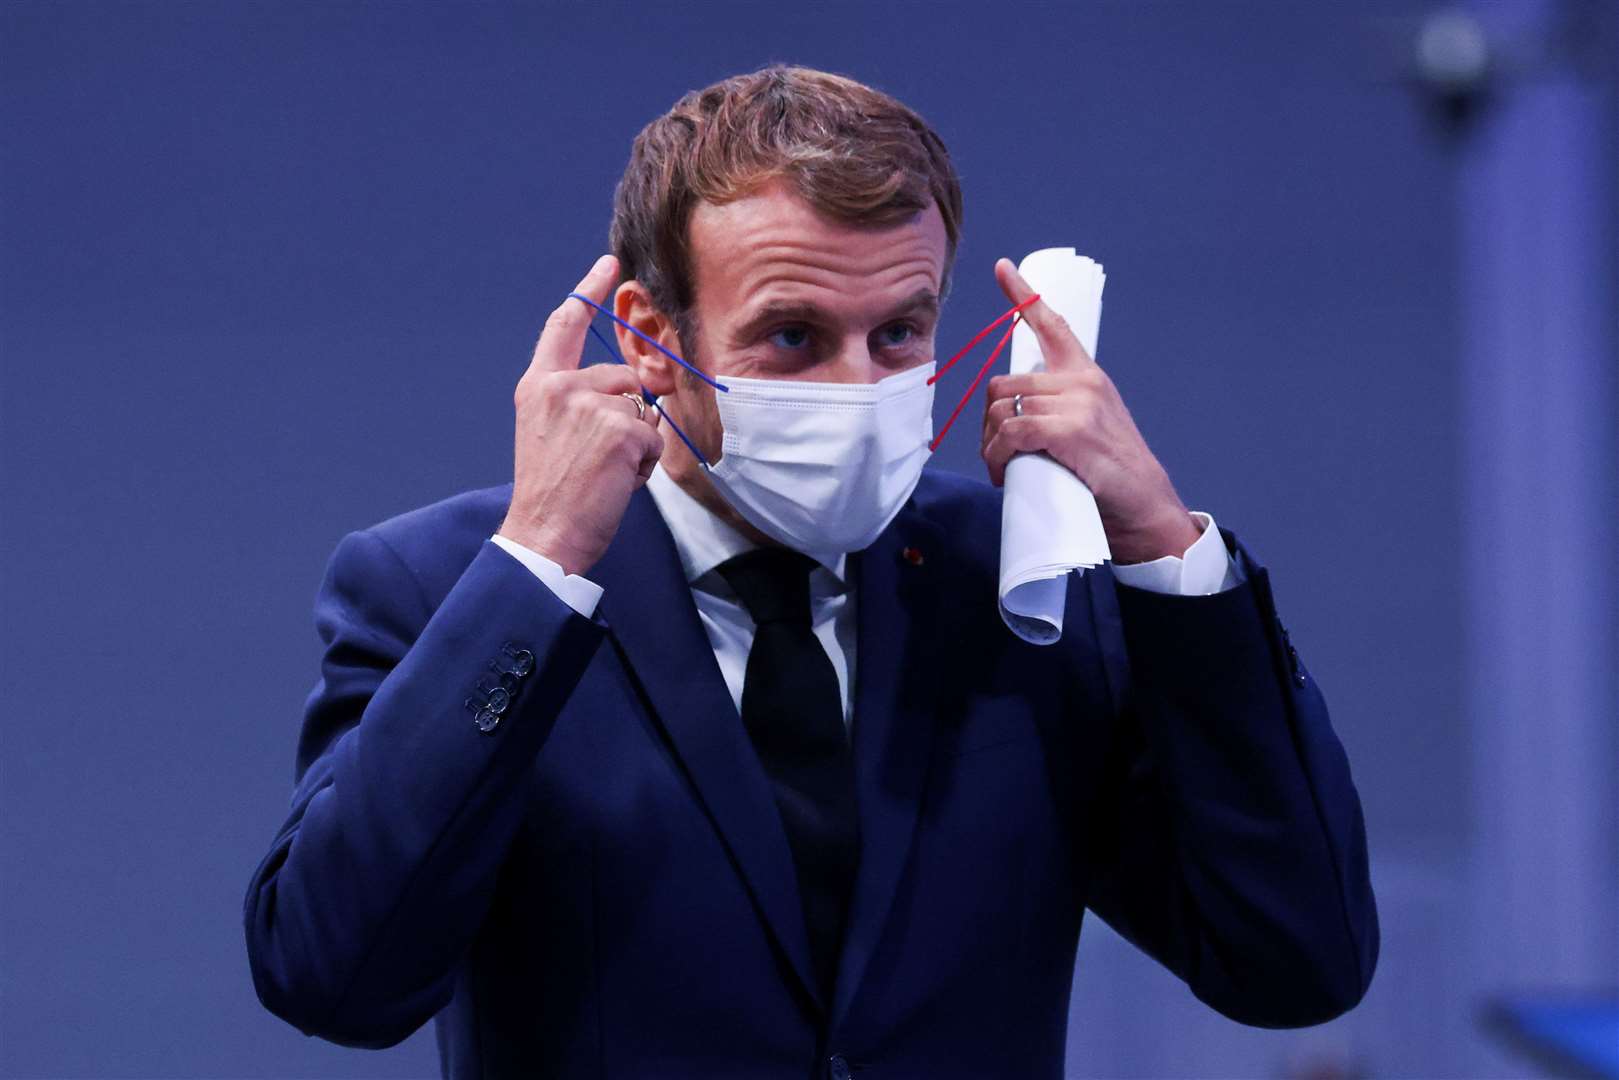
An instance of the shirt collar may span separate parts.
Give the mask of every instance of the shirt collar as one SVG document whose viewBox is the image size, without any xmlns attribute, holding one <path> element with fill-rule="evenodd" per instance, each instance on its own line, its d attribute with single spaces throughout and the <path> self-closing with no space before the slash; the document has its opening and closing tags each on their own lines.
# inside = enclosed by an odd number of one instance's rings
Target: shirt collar
<svg viewBox="0 0 1619 1080">
<path fill-rule="evenodd" d="M 759 546 L 711 511 L 683 489 L 669 476 L 661 464 L 655 466 L 646 484 L 646 489 L 654 501 L 673 538 L 688 584 L 694 585 L 728 559 Z M 845 553 L 805 552 L 831 574 L 839 589 L 843 588 L 846 559 Z"/>
</svg>

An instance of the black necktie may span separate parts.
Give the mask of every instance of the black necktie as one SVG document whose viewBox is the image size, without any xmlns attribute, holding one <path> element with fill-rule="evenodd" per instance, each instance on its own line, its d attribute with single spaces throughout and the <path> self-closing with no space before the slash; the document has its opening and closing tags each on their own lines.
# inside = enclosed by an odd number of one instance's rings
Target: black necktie
<svg viewBox="0 0 1619 1080">
<path fill-rule="evenodd" d="M 740 715 L 771 785 L 792 852 L 811 949 L 825 1000 L 830 1000 L 843 933 L 845 913 L 859 857 L 859 835 L 853 765 L 835 668 L 812 629 L 808 576 L 817 563 L 804 554 L 780 548 L 760 548 L 732 558 L 716 568 L 738 595 L 757 626 L 745 669 Z"/>
</svg>

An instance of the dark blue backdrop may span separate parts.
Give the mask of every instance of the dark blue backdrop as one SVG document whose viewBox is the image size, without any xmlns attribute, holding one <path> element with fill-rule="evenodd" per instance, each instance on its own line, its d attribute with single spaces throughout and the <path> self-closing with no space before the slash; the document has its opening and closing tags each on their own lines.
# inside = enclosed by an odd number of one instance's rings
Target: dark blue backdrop
<svg viewBox="0 0 1619 1080">
<path fill-rule="evenodd" d="M 1378 69 L 1373 15 L 1414 11 L 1415 3 L 1304 5 L 1279 2 L 1224 5 L 626 5 L 7 4 L 0 12 L 0 86 L 3 90 L 3 425 L 3 878 L 0 882 L 0 1064 L 6 1075 L 429 1075 L 431 1033 L 371 1056 L 308 1041 L 260 1010 L 250 987 L 239 920 L 243 888 L 287 807 L 298 715 L 319 655 L 308 608 L 326 557 L 343 532 L 458 490 L 510 479 L 511 392 L 544 316 L 604 247 L 611 193 L 635 131 L 687 89 L 777 59 L 840 70 L 897 94 L 943 131 L 966 186 L 965 239 L 939 345 L 948 348 L 1005 307 L 989 272 L 995 257 L 1066 243 L 1105 262 L 1110 279 L 1099 354 L 1188 503 L 1238 531 L 1270 566 L 1292 632 L 1327 693 L 1365 796 L 1374 853 L 1456 849 L 1467 828 L 1467 755 L 1456 703 L 1458 606 L 1452 166 L 1405 91 Z M 1076 1071 L 1107 1060 L 1107 1032 L 1076 1028 Z M 939 466 L 978 472 L 971 436 L 951 439 Z M 1078 998 L 1114 992 L 1091 977 L 1082 957 Z M 942 387 L 946 409 L 966 376 Z"/>
</svg>

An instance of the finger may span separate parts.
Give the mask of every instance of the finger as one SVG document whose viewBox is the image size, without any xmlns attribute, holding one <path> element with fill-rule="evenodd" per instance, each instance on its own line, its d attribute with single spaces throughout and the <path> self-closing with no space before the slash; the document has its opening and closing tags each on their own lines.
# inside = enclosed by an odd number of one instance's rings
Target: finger
<svg viewBox="0 0 1619 1080">
<path fill-rule="evenodd" d="M 989 403 L 985 410 L 986 428 L 990 434 L 1007 420 L 1022 416 L 1050 415 L 1060 412 L 1063 407 L 1062 399 L 1056 394 L 1024 394 L 1021 399 L 1021 411 L 1018 410 L 1018 400 L 1013 394 Z"/>
<path fill-rule="evenodd" d="M 1003 398 L 1008 399 L 1021 392 L 1027 398 L 1037 395 L 1050 395 L 1060 393 L 1071 379 L 1049 372 L 1027 372 L 1015 374 L 1004 374 L 993 376 L 986 386 L 986 401 L 992 403 Z"/>
<path fill-rule="evenodd" d="M 634 413 L 636 420 L 656 429 L 657 425 L 657 410 L 647 403 L 641 391 L 637 390 L 628 392 L 623 392 L 618 395 Z"/>
<path fill-rule="evenodd" d="M 646 392 L 632 369 L 623 364 L 604 363 L 590 366 L 565 376 L 574 381 L 577 389 L 585 393 L 624 398 L 626 408 L 636 410 L 636 418 L 647 423 L 655 430 L 659 427 L 660 419 L 658 410 L 647 398 Z M 637 408 L 636 401 L 640 401 L 642 408 Z"/>
<path fill-rule="evenodd" d="M 1015 453 L 1039 451 L 1046 448 L 1050 441 L 1050 434 L 1046 427 L 1047 421 L 1043 418 L 1025 416 L 1009 418 L 997 426 L 995 433 L 983 449 L 982 454 L 993 475 L 1003 472 L 1006 463 Z"/>
<path fill-rule="evenodd" d="M 639 395 L 628 392 L 617 392 L 606 395 L 607 400 L 606 407 L 618 412 L 622 411 L 630 418 L 638 422 L 642 422 L 644 418 L 644 402 L 638 405 Z"/>
<path fill-rule="evenodd" d="M 1015 411 L 1012 399 L 1004 399 L 986 406 L 984 414 L 984 422 L 981 435 L 981 453 L 987 450 L 1006 422 L 1021 418 Z M 1028 397 L 1023 398 L 1023 411 L 1021 416 L 1033 416 L 1039 414 L 1048 414 L 1057 411 L 1057 398 L 1046 396 L 1046 405 L 1036 405 L 1036 399 Z"/>
<path fill-rule="evenodd" d="M 981 454 L 987 466 L 991 482 L 996 486 L 1001 486 L 1004 482 L 1005 469 L 1014 451 L 1010 450 L 1005 441 L 996 438 L 983 448 Z"/>
<path fill-rule="evenodd" d="M 656 411 L 648 409 L 653 413 L 654 419 L 652 424 L 644 428 L 646 433 L 641 444 L 641 454 L 637 469 L 638 486 L 645 483 L 650 476 L 663 451 L 664 446 L 662 438 L 656 430 Z"/>
<path fill-rule="evenodd" d="M 999 425 L 996 425 L 995 429 L 987 430 L 980 448 L 980 454 L 986 465 L 991 483 L 998 488 L 1004 481 L 1004 470 L 1006 459 L 1001 452 L 1003 444 L 996 444 L 995 439 Z M 990 452 L 992 445 L 996 447 L 995 453 Z"/>
<path fill-rule="evenodd" d="M 575 375 L 569 374 L 568 379 L 577 381 L 577 385 L 589 391 L 610 394 L 627 393 L 640 393 L 642 386 L 631 368 L 615 362 L 605 362 L 584 367 Z"/>
<path fill-rule="evenodd" d="M 631 403 L 615 395 L 596 395 L 589 406 L 597 411 L 590 417 L 588 429 L 592 435 L 603 440 L 608 450 L 619 455 L 633 468 L 637 468 L 652 447 L 661 444 L 661 438 L 649 425 L 636 416 Z"/>
<path fill-rule="evenodd" d="M 1001 487 L 1004 482 L 1004 472 L 989 463 L 986 457 L 986 465 L 990 483 L 996 487 Z"/>
<path fill-rule="evenodd" d="M 628 405 L 636 410 L 637 419 L 643 421 L 656 432 L 660 424 L 660 412 L 643 387 L 638 384 L 630 391 L 619 391 L 619 396 L 623 397 Z"/>
<path fill-rule="evenodd" d="M 575 298 L 567 297 L 550 313 L 534 350 L 531 366 L 540 370 L 555 371 L 578 368 L 590 322 L 596 313 L 595 309 Z M 599 304 L 604 303 L 617 277 L 618 265 L 616 258 L 609 254 L 600 257 L 573 291 L 589 298 Z"/>
<path fill-rule="evenodd" d="M 1036 333 L 1047 368 L 1052 371 L 1094 365 L 1094 361 L 1083 347 L 1065 319 L 1042 299 L 1023 309 L 1022 315 Z M 996 277 L 1005 294 L 1017 305 L 1035 295 L 1035 291 L 1022 276 L 1010 259 L 1002 258 L 995 265 Z"/>
</svg>

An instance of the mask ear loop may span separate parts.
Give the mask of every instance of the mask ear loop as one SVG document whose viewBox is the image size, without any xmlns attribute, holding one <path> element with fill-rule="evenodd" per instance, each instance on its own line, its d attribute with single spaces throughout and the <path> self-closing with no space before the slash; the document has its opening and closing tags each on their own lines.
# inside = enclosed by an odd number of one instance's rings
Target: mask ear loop
<svg viewBox="0 0 1619 1080">
<path fill-rule="evenodd" d="M 569 293 L 569 297 L 581 300 L 647 342 L 721 392 L 728 392 L 729 388 L 715 381 L 653 339 L 642 333 L 600 305 L 577 293 Z M 662 407 L 656 396 L 642 386 L 641 393 L 644 400 L 653 407 L 703 466 L 709 469 L 710 463 Z M 629 366 L 617 349 L 591 322 L 587 326 L 590 332 L 609 352 L 613 359 L 622 364 Z"/>
<path fill-rule="evenodd" d="M 640 338 L 717 390 L 723 392 L 728 392 L 728 388 L 707 375 L 665 347 L 659 342 L 640 331 L 601 305 L 576 292 L 569 292 L 568 297 L 580 300 L 599 312 L 604 314 L 634 335 Z"/>
<path fill-rule="evenodd" d="M 642 398 L 653 407 L 704 467 L 708 468 L 709 464 L 706 459 L 693 443 L 669 416 L 659 403 L 656 397 L 642 385 L 641 390 Z M 617 362 L 627 364 L 607 338 L 592 323 L 587 327 L 590 331 L 613 356 Z"/>
<path fill-rule="evenodd" d="M 932 384 L 997 326 L 1008 319 L 1013 319 L 942 428 L 929 444 L 930 452 L 935 451 L 1011 338 L 1018 323 L 1022 321 L 1022 310 L 1041 298 L 1036 294 L 1009 310 L 984 328 L 930 377 L 928 384 Z"/>
<path fill-rule="evenodd" d="M 1035 294 L 1023 302 L 1015 306 L 986 326 L 955 354 L 935 371 L 928 381 L 929 386 L 935 382 L 958 361 L 981 341 L 996 327 L 1009 318 L 1019 314 L 1024 309 L 1040 299 L 1039 294 Z"/>
</svg>

